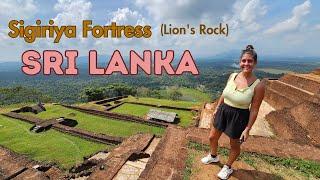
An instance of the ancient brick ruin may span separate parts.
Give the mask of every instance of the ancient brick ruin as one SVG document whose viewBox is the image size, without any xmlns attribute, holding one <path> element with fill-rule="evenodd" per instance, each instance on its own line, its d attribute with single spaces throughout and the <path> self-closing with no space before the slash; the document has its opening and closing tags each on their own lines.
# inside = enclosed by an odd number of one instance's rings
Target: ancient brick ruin
<svg viewBox="0 0 320 180">
<path fill-rule="evenodd" d="M 318 131 L 320 127 L 320 76 L 312 73 L 308 74 L 286 74 L 278 80 L 267 80 L 267 87 L 266 96 L 264 100 L 275 108 L 277 110 L 267 114 L 266 119 L 271 125 L 277 135 L 278 138 L 293 141 L 302 144 L 308 144 L 320 147 L 320 139 Z"/>
</svg>

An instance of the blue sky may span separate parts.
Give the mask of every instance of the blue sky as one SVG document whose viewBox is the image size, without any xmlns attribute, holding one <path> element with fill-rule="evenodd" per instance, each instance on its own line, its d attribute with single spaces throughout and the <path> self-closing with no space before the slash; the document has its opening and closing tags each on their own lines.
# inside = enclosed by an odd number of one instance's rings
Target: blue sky
<svg viewBox="0 0 320 180">
<path fill-rule="evenodd" d="M 223 1 L 213 0 L 179 0 L 175 1 L 165 0 L 135 0 L 131 1 L 125 0 L 109 1 L 87 0 L 28 0 L 24 1 L 18 0 L 5 0 L 0 2 L 0 45 L 1 51 L 0 62 L 7 61 L 20 61 L 21 55 L 24 51 L 31 49 L 42 51 L 46 49 L 53 49 L 63 51 L 69 49 L 77 49 L 82 57 L 87 55 L 89 50 L 94 49 L 100 54 L 110 54 L 118 48 L 126 57 L 131 49 L 138 51 L 159 49 L 163 50 L 172 49 L 180 53 L 186 49 L 190 50 L 195 58 L 210 57 L 218 54 L 242 49 L 248 44 L 253 44 L 259 55 L 276 55 L 293 57 L 312 56 L 320 57 L 319 45 L 320 39 L 320 1 L 316 0 L 227 0 Z M 54 19 L 57 25 L 74 24 L 78 26 L 77 32 L 81 31 L 81 22 L 85 19 L 92 19 L 94 24 L 105 25 L 115 20 L 118 24 L 128 24 L 132 25 L 143 24 L 151 25 L 153 36 L 149 39 L 113 39 L 107 38 L 97 39 L 91 38 L 83 39 L 80 34 L 74 39 L 63 38 L 59 44 L 54 44 L 52 39 L 37 39 L 34 43 L 30 44 L 19 38 L 13 39 L 6 35 L 9 31 L 8 24 L 12 19 L 25 20 L 25 24 L 33 25 L 37 19 L 42 20 L 42 24 L 47 23 L 49 19 Z M 220 23 L 226 23 L 230 26 L 229 37 L 217 36 L 202 36 L 198 35 L 172 36 L 160 37 L 160 23 L 179 25 L 189 24 L 196 27 L 201 23 L 210 26 L 216 26 Z"/>
</svg>

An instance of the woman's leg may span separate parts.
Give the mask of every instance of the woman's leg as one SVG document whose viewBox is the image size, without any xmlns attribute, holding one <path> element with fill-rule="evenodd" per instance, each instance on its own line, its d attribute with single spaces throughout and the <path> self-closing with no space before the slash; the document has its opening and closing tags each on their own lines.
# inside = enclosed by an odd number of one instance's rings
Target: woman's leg
<svg viewBox="0 0 320 180">
<path fill-rule="evenodd" d="M 218 141 L 222 133 L 222 131 L 218 131 L 220 130 L 213 128 L 215 127 L 212 127 L 210 133 L 209 137 L 211 152 L 212 155 L 217 155 Z"/>
<path fill-rule="evenodd" d="M 239 139 L 234 139 L 230 138 L 230 143 L 231 149 L 230 151 L 228 160 L 226 164 L 227 165 L 230 167 L 240 154 L 240 149 L 241 151 L 240 146 L 241 144 L 239 143 Z"/>
</svg>

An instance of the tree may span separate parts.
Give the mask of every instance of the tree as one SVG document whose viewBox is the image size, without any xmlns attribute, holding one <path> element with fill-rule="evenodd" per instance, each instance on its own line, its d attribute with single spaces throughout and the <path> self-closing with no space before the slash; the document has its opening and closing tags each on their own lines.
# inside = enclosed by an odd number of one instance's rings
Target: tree
<svg viewBox="0 0 320 180">
<path fill-rule="evenodd" d="M 170 91 L 169 94 L 169 98 L 173 100 L 178 100 L 182 97 L 182 93 L 177 89 L 174 89 Z"/>
<path fill-rule="evenodd" d="M 150 93 L 150 89 L 145 87 L 138 87 L 137 90 L 137 94 L 135 94 L 139 97 L 147 97 Z"/>
<path fill-rule="evenodd" d="M 87 96 L 87 100 L 89 101 L 93 101 L 100 100 L 104 98 L 104 93 L 103 88 L 86 88 L 85 91 L 85 95 Z"/>
<path fill-rule="evenodd" d="M 125 84 L 119 83 L 113 83 L 115 84 L 110 84 L 106 86 L 105 90 L 105 94 L 109 97 L 118 96 L 131 95 L 135 96 L 137 94 L 137 90 L 136 88 Z"/>
</svg>

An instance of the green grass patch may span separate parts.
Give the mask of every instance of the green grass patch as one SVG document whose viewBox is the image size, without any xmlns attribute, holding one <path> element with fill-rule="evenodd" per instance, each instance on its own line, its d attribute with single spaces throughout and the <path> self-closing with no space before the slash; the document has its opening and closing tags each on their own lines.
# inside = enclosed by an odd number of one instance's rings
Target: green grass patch
<svg viewBox="0 0 320 180">
<path fill-rule="evenodd" d="M 191 175 L 193 171 L 196 171 L 191 168 L 193 168 L 193 164 L 195 160 L 195 156 L 197 155 L 195 152 L 188 150 L 188 153 L 186 161 L 186 166 L 183 173 L 183 179 L 185 180 L 189 180 Z"/>
<path fill-rule="evenodd" d="M 246 152 L 241 152 L 239 159 L 243 161 L 256 168 L 256 169 L 259 168 L 260 164 L 258 164 L 262 161 L 270 166 L 281 167 L 279 168 L 287 169 L 285 168 L 290 169 L 294 171 L 298 171 L 300 173 L 304 176 L 310 178 L 320 178 L 320 163 L 313 161 L 299 159 L 289 158 L 285 158 L 277 157 L 266 155 L 256 153 Z M 207 145 L 201 144 L 193 142 L 189 142 L 188 147 L 188 148 L 193 149 L 200 151 L 204 151 L 208 152 L 211 148 Z M 225 148 L 218 148 L 218 154 L 224 156 L 228 156 L 228 152 L 229 150 Z"/>
<path fill-rule="evenodd" d="M 32 127 L 32 125 L 21 121 L 5 117 L 0 114 L 0 144 L 5 147 L 12 150 L 17 153 L 26 155 L 32 159 L 48 163 L 52 162 L 57 164 L 60 168 L 65 169 L 69 169 L 75 164 L 83 162 L 83 157 L 88 156 L 92 154 L 101 150 L 111 149 L 113 147 L 107 145 L 93 142 L 83 139 L 62 133 L 54 130 L 50 130 L 43 133 L 33 133 L 28 130 Z"/>
<path fill-rule="evenodd" d="M 201 104 L 201 102 L 182 101 L 176 101 L 165 99 L 159 99 L 153 98 L 141 97 L 137 98 L 132 96 L 130 96 L 127 98 L 123 100 L 129 102 L 134 102 L 147 103 L 155 105 L 160 105 L 173 106 L 185 108 L 190 108 L 194 107 L 202 105 Z"/>
<path fill-rule="evenodd" d="M 188 88 L 180 88 L 178 89 L 182 94 L 181 100 L 196 102 L 210 102 L 211 100 L 211 96 L 209 94 L 196 89 Z"/>
<path fill-rule="evenodd" d="M 11 111 L 14 110 L 18 109 L 24 106 L 26 106 L 35 105 L 31 103 L 18 103 L 18 104 L 2 105 L 0 105 L 0 113 L 6 113 Z"/>
<path fill-rule="evenodd" d="M 210 151 L 210 147 L 207 145 L 194 142 L 189 141 L 188 146 L 188 148 L 193 149 L 200 151 L 204 151 L 208 152 Z M 228 156 L 228 149 L 224 148 L 218 147 L 218 154 L 224 156 Z"/>
<path fill-rule="evenodd" d="M 76 120 L 79 124 L 75 127 L 93 132 L 102 133 L 108 135 L 122 137 L 128 137 L 135 134 L 140 133 L 150 133 L 154 134 L 159 135 L 163 134 L 165 130 L 164 128 L 156 127 L 138 123 L 121 121 L 102 117 L 88 114 L 84 113 L 57 105 L 45 105 L 46 110 L 36 115 L 31 113 L 25 113 L 27 114 L 35 116 L 43 119 L 47 119 L 59 117 L 64 117 Z"/>
<path fill-rule="evenodd" d="M 293 169 L 303 173 L 305 176 L 310 177 L 310 175 L 320 178 L 320 163 L 313 161 L 299 159 L 289 158 L 282 158 L 265 155 L 261 155 L 254 153 L 249 153 L 245 155 L 248 156 L 250 156 L 252 158 L 259 158 L 272 165 L 277 166 L 282 166 L 284 167 Z"/>
<path fill-rule="evenodd" d="M 183 127 L 185 127 L 190 126 L 190 125 L 192 122 L 193 113 L 191 111 L 179 110 L 170 109 L 164 108 L 159 108 L 142 105 L 130 104 L 125 103 L 125 104 L 122 105 L 116 108 L 111 110 L 112 112 L 124 114 L 128 114 L 142 117 L 146 116 L 150 109 L 158 109 L 162 111 L 170 112 L 174 112 L 177 113 L 180 118 L 180 122 L 177 124 Z"/>
</svg>

